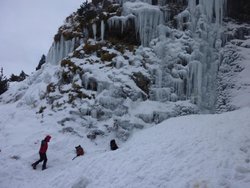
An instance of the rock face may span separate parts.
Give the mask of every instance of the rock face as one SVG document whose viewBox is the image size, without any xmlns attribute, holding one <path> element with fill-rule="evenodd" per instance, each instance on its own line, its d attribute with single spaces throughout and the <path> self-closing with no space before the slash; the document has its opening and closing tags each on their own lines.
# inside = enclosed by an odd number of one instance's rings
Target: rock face
<svg viewBox="0 0 250 188">
<path fill-rule="evenodd" d="M 248 0 L 228 0 L 227 4 L 228 8 L 228 16 L 241 22 L 250 22 L 250 1 Z"/>
</svg>

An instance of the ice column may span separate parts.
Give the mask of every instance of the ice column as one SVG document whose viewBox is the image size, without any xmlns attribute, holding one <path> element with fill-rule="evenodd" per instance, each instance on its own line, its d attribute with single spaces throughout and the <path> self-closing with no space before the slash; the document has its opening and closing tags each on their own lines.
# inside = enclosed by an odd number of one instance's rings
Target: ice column
<svg viewBox="0 0 250 188">
<path fill-rule="evenodd" d="M 93 23 L 92 25 L 93 35 L 95 41 L 96 39 L 96 34 L 97 32 L 96 31 L 97 27 L 95 23 Z"/>
<path fill-rule="evenodd" d="M 198 61 L 192 61 L 190 62 L 189 63 L 189 74 L 187 82 L 187 95 L 190 99 L 191 97 L 192 102 L 199 105 L 201 104 L 201 100 L 202 92 L 201 90 L 202 86 L 202 76 L 203 78 L 202 71 L 202 64 Z"/>
<path fill-rule="evenodd" d="M 103 42 L 104 38 L 105 26 L 103 19 L 101 22 L 101 39 Z"/>
</svg>

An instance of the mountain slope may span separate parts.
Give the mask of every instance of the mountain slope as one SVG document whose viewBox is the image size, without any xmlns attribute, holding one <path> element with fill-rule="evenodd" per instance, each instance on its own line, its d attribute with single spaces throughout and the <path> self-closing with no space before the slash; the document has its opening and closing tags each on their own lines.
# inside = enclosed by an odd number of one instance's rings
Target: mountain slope
<svg viewBox="0 0 250 188">
<path fill-rule="evenodd" d="M 116 187 L 144 187 L 148 188 L 157 187 L 172 187 L 179 188 L 188 187 L 192 188 L 199 187 L 235 187 L 248 188 L 250 181 L 250 141 L 249 136 L 250 124 L 249 107 L 239 110 L 218 115 L 193 115 L 169 119 L 158 125 L 135 133 L 133 137 L 125 143 L 117 143 L 121 147 L 115 151 L 109 151 L 108 142 L 101 138 L 97 139 L 94 143 L 85 138 L 81 138 L 71 133 L 59 133 L 57 127 L 53 125 L 53 117 L 50 124 L 39 125 L 36 118 L 30 115 L 30 110 L 24 108 L 20 111 L 10 114 L 14 107 L 9 105 L 1 108 L 0 140 L 1 146 L 0 163 L 1 167 L 0 176 L 0 187 L 10 188 L 15 187 L 40 187 L 49 188 L 53 187 L 68 188 L 75 188 L 86 187 L 90 188 L 103 187 L 107 188 Z M 40 166 L 34 171 L 30 166 L 33 161 L 37 160 L 38 156 L 37 152 L 39 147 L 41 134 L 45 136 L 49 132 L 53 137 L 49 144 L 48 157 L 48 170 L 42 171 Z M 82 144 L 86 152 L 83 157 L 79 157 L 72 161 L 74 154 L 74 146 Z"/>
</svg>

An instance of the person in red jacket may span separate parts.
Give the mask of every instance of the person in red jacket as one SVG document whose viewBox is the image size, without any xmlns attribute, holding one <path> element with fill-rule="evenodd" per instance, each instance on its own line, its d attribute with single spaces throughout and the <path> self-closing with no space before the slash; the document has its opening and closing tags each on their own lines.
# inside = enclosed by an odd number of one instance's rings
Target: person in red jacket
<svg viewBox="0 0 250 188">
<path fill-rule="evenodd" d="M 39 152 L 40 158 L 39 160 L 32 164 L 33 169 L 36 169 L 36 167 L 39 163 L 43 161 L 42 170 L 45 170 L 46 168 L 47 158 L 46 153 L 48 146 L 48 142 L 50 141 L 51 137 L 50 135 L 47 135 L 44 140 L 42 140 Z"/>
</svg>

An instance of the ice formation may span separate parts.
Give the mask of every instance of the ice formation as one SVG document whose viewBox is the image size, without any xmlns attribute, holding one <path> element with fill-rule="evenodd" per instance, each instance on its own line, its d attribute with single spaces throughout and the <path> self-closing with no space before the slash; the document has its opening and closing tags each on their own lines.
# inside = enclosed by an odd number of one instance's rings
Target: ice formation
<svg viewBox="0 0 250 188">
<path fill-rule="evenodd" d="M 157 55 L 161 60 L 158 67 L 152 72 L 155 77 L 155 83 L 153 84 L 150 98 L 153 100 L 164 101 L 171 100 L 169 101 L 184 100 L 189 99 L 193 103 L 198 105 L 201 109 L 205 109 L 210 111 L 214 111 L 216 96 L 216 79 L 218 68 L 220 64 L 220 57 L 219 50 L 222 44 L 221 35 L 221 25 L 226 3 L 226 0 L 208 1 L 202 0 L 198 1 L 194 0 L 189 0 L 187 9 L 176 16 L 178 27 L 178 31 L 165 26 L 158 26 L 158 38 L 156 43 L 151 43 Z"/>
<path fill-rule="evenodd" d="M 62 60 L 65 57 L 71 52 L 74 50 L 75 44 L 79 39 L 75 38 L 71 39 L 73 40 L 67 40 L 67 42 L 61 34 L 60 39 L 60 41 L 58 42 L 54 41 L 47 55 L 46 62 L 47 62 L 53 65 L 57 65 L 61 59 Z"/>
<path fill-rule="evenodd" d="M 134 22 L 136 17 L 132 14 L 128 14 L 130 15 L 122 16 L 114 16 L 110 18 L 109 17 L 108 23 L 111 28 L 115 27 L 113 28 L 121 27 L 121 33 L 123 33 L 124 29 L 124 28 L 128 27 L 129 23 L 130 25 L 130 21 L 133 22 Z"/>
<path fill-rule="evenodd" d="M 94 39 L 95 41 L 96 39 L 97 27 L 96 23 L 93 23 L 92 26 L 93 33 Z"/>
<path fill-rule="evenodd" d="M 191 14 L 195 15 L 196 7 L 198 5 L 200 10 L 199 11 L 205 15 L 210 23 L 213 22 L 218 23 L 216 24 L 221 24 L 222 22 L 223 17 L 225 13 L 227 0 L 197 0 L 188 0 L 188 6 L 190 10 Z"/>
<path fill-rule="evenodd" d="M 101 38 L 102 42 L 104 39 L 105 29 L 105 25 L 103 19 L 101 22 Z"/>
<path fill-rule="evenodd" d="M 111 27 L 115 27 L 120 25 L 121 23 L 122 28 L 121 32 L 123 32 L 123 28 L 127 25 L 129 20 L 133 19 L 134 21 L 136 32 L 139 34 L 141 43 L 144 46 L 148 46 L 150 41 L 155 37 L 156 37 L 156 28 L 159 24 L 163 24 L 164 19 L 163 18 L 163 14 L 159 7 L 158 6 L 154 6 L 147 3 L 139 2 L 125 2 L 123 5 L 123 9 L 122 16 L 116 16 L 109 19 L 109 23 Z"/>
<path fill-rule="evenodd" d="M 209 109 L 213 111 L 216 98 L 216 78 L 218 69 L 220 62 L 220 57 L 218 49 L 221 39 L 221 25 L 226 6 L 226 0 L 215 0 L 211 1 L 201 0 L 198 1 L 194 0 L 189 0 L 189 4 L 188 7 L 190 12 L 191 24 L 191 29 L 194 33 L 193 38 L 197 41 L 196 46 L 192 54 L 191 58 L 197 60 L 202 65 L 195 74 L 197 77 L 198 86 L 197 84 L 198 103 L 201 108 Z M 197 87 L 191 83 L 190 84 L 193 88 Z M 190 64 L 191 68 L 195 64 Z"/>
</svg>

